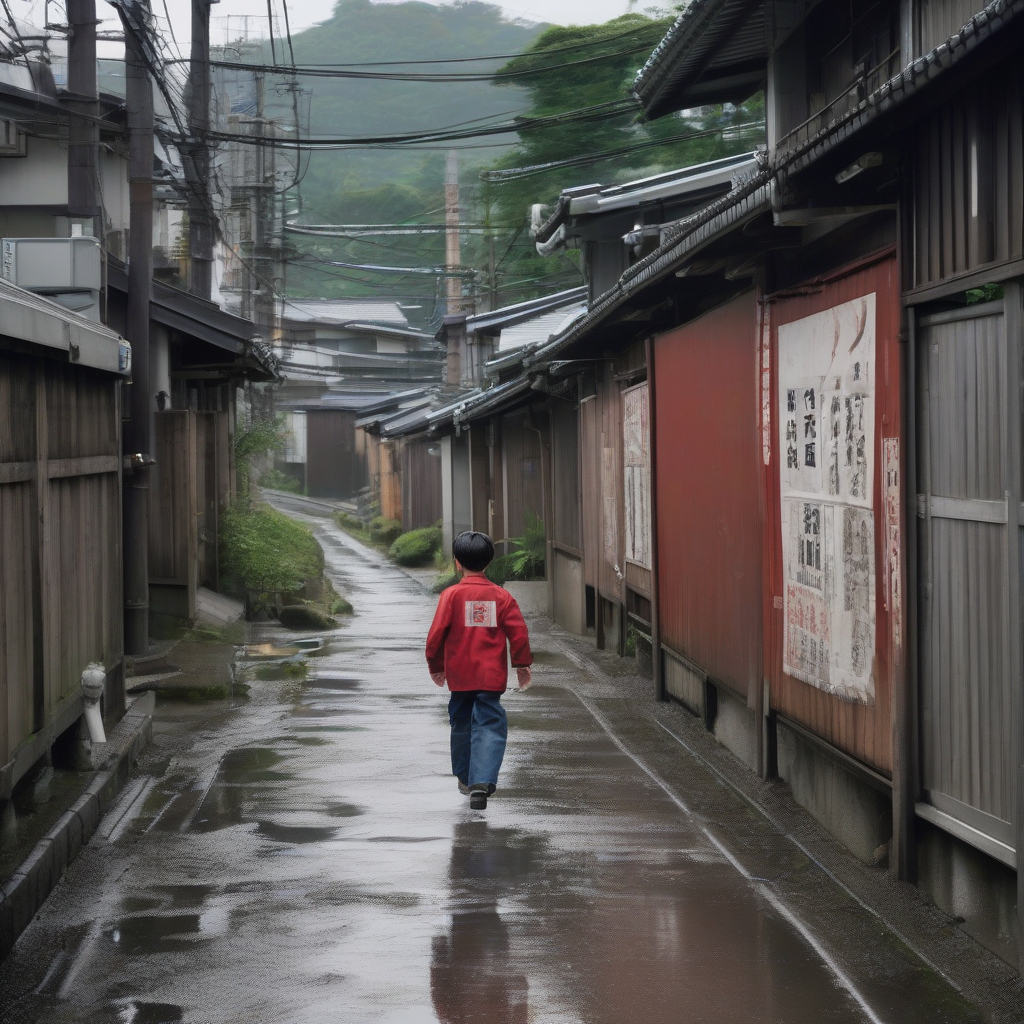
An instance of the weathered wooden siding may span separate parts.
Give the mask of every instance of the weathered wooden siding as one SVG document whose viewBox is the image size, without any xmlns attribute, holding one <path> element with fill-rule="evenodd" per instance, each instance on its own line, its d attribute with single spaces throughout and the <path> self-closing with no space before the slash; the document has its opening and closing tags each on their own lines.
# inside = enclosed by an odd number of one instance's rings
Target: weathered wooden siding
<svg viewBox="0 0 1024 1024">
<path fill-rule="evenodd" d="M 546 423 L 539 424 L 529 420 L 524 409 L 502 417 L 504 491 L 505 495 L 505 538 L 512 538 L 522 536 L 528 513 L 544 519 L 544 489 L 541 441 L 538 432 Z"/>
<path fill-rule="evenodd" d="M 197 583 L 196 556 L 198 541 L 196 413 L 186 410 L 169 411 L 155 413 L 154 425 L 156 466 L 151 470 L 149 552 L 149 572 L 151 586 L 172 586 L 186 588 L 191 597 L 183 614 L 194 614 L 194 594 Z"/>
<path fill-rule="evenodd" d="M 600 504 L 601 526 L 598 570 L 600 595 L 614 603 L 622 603 L 624 595 L 624 525 L 622 512 L 624 489 L 622 458 L 622 418 L 621 383 L 615 379 L 612 363 L 604 363 L 598 385 L 600 432 Z"/>
<path fill-rule="evenodd" d="M 912 258 L 914 286 L 922 286 L 995 262 L 1019 259 L 1024 255 L 1024 129 L 1022 122 L 1022 72 L 1018 61 L 1004 65 L 974 83 L 923 121 L 918 130 L 914 196 L 914 250 Z"/>
<path fill-rule="evenodd" d="M 307 486 L 309 495 L 336 498 L 350 498 L 358 488 L 360 477 L 355 456 L 355 414 L 339 410 L 309 410 L 306 415 L 307 437 Z"/>
<path fill-rule="evenodd" d="M 0 356 L 0 564 L 0 767 L 9 764 L 34 735 L 40 734 L 78 700 L 81 672 L 91 660 L 104 664 L 110 678 L 121 679 L 122 629 L 120 519 L 120 423 L 116 384 L 110 376 L 92 370 L 4 352 Z M 108 691 L 107 712 L 116 716 L 123 704 L 123 692 Z"/>
<path fill-rule="evenodd" d="M 601 537 L 600 488 L 600 434 L 598 426 L 598 415 L 599 403 L 596 395 L 582 400 L 580 408 L 580 446 L 581 464 L 580 471 L 582 506 L 581 522 L 584 575 L 585 584 L 596 591 L 598 584 Z"/>
<path fill-rule="evenodd" d="M 376 446 L 378 451 L 379 481 L 379 488 L 381 515 L 387 518 L 402 521 L 402 489 L 401 458 L 397 443 L 393 441 L 379 441 Z"/>
<path fill-rule="evenodd" d="M 573 402 L 555 399 L 550 405 L 550 428 L 552 513 L 551 539 L 552 616 L 559 625 L 575 634 L 585 631 L 585 609 L 581 530 L 581 500 L 579 411 Z"/>
<path fill-rule="evenodd" d="M 436 442 L 421 440 L 405 441 L 402 453 L 403 474 L 402 479 L 403 512 L 402 517 L 403 527 L 406 531 L 422 527 L 435 525 L 443 516 L 442 499 L 441 458 L 427 451 L 432 446 L 438 446 Z"/>
</svg>

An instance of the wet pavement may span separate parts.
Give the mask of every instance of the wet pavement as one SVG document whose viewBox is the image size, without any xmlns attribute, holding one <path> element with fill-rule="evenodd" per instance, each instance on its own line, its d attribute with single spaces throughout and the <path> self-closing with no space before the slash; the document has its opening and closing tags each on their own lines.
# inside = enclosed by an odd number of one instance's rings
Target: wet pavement
<svg viewBox="0 0 1024 1024">
<path fill-rule="evenodd" d="M 356 608 L 310 662 L 307 678 L 252 679 L 249 700 L 159 707 L 141 773 L 0 970 L 0 1015 L 5 1022 L 292 1022 L 648 1024 L 652 1022 L 935 1022 L 985 1019 L 873 916 L 845 896 L 809 857 L 694 761 L 663 725 L 637 714 L 638 690 L 585 672 L 556 632 L 538 627 L 536 684 L 527 694 L 507 696 L 511 736 L 500 789 L 485 812 L 471 811 L 449 774 L 445 699 L 428 678 L 421 649 L 436 599 L 414 580 L 321 519 L 316 524 L 336 587 Z M 268 625 L 257 639 L 293 636 Z"/>
</svg>

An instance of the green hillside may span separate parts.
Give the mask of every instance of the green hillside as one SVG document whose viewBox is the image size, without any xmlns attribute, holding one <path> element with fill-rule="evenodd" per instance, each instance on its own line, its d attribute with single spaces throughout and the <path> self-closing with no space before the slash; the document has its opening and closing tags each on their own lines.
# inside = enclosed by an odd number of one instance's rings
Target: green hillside
<svg viewBox="0 0 1024 1024">
<path fill-rule="evenodd" d="M 352 64 L 453 59 L 453 63 L 402 66 L 394 70 L 490 74 L 506 63 L 503 59 L 458 63 L 459 58 L 516 54 L 526 48 L 547 26 L 509 22 L 497 6 L 473 1 L 437 6 L 422 2 L 372 3 L 367 0 L 339 0 L 331 20 L 294 36 L 295 60 L 301 64 Z M 443 184 L 446 143 L 436 148 L 362 148 L 312 153 L 300 185 L 303 223 L 392 223 L 409 220 L 435 224 L 443 221 Z M 512 116 L 529 108 L 527 92 L 514 86 L 500 88 L 487 81 L 425 82 L 307 78 L 301 82 L 311 93 L 305 98 L 311 134 L 335 136 L 380 135 L 443 127 L 479 119 Z M 326 267 L 320 260 L 407 266 L 432 266 L 443 262 L 443 236 L 370 238 L 347 243 L 291 236 L 289 240 L 305 257 L 289 269 L 288 292 L 308 295 L 385 294 L 433 306 L 436 280 Z M 460 174 L 472 190 L 478 169 L 495 158 L 494 139 L 481 139 L 489 148 L 464 148 Z M 267 101 L 285 114 L 288 98 L 267 87 Z"/>
</svg>

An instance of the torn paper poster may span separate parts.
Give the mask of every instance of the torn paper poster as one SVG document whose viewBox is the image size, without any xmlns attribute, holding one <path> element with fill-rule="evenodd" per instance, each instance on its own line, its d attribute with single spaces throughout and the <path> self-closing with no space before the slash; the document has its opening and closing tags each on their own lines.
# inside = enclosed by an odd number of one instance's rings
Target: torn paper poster
<svg viewBox="0 0 1024 1024">
<path fill-rule="evenodd" d="M 623 447 L 625 503 L 625 559 L 646 569 L 651 569 L 650 514 L 650 463 L 648 417 L 648 386 L 646 382 L 622 392 L 624 449 Z"/>
<path fill-rule="evenodd" d="M 791 675 L 845 699 L 868 703 L 874 700 L 875 610 L 874 515 L 872 505 L 874 478 L 874 407 L 875 297 L 873 293 L 778 328 L 778 393 L 782 539 L 784 574 L 784 669 Z"/>
</svg>

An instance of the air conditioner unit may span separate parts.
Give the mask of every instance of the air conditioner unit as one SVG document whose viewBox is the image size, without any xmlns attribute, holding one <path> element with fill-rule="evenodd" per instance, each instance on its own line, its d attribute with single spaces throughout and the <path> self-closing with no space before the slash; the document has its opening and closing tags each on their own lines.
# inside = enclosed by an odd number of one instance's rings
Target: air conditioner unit
<svg viewBox="0 0 1024 1024">
<path fill-rule="evenodd" d="M 99 323 L 99 295 L 102 285 L 102 260 L 99 240 L 93 237 L 79 236 L 70 238 L 3 238 L 2 243 L 2 261 L 0 273 L 4 279 L 20 287 L 47 296 L 53 301 Z"/>
</svg>

